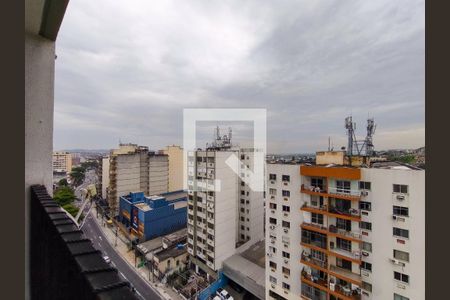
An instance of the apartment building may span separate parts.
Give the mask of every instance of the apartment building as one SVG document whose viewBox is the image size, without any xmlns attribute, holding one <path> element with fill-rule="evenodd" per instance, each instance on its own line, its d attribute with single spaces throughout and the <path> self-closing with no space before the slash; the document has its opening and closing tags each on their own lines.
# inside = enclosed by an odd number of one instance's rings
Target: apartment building
<svg viewBox="0 0 450 300">
<path fill-rule="evenodd" d="M 169 192 L 178 191 L 183 189 L 184 169 L 183 171 L 184 165 L 184 155 L 183 148 L 175 145 L 165 147 L 161 152 L 164 154 L 168 155 L 169 163 Z"/>
<path fill-rule="evenodd" d="M 107 191 L 107 200 L 110 208 L 114 215 L 118 214 L 118 208 L 119 198 L 133 192 L 142 192 L 147 195 L 157 195 L 168 192 L 168 159 L 167 155 L 156 153 L 148 150 L 148 147 L 131 144 L 120 144 L 119 149 L 112 150 L 108 159 L 103 159 L 102 172 L 102 193 Z"/>
<path fill-rule="evenodd" d="M 56 173 L 67 173 L 71 172 L 72 168 L 72 157 L 71 153 L 67 152 L 53 152 L 52 162 L 53 166 L 53 172 Z"/>
<path fill-rule="evenodd" d="M 221 269 L 223 261 L 234 254 L 243 251 L 263 238 L 263 192 L 252 191 L 246 183 L 233 170 L 239 170 L 242 176 L 248 176 L 249 169 L 253 166 L 253 149 L 212 148 L 211 149 L 188 152 L 187 161 L 188 173 L 188 251 L 191 261 L 195 266 L 197 272 L 204 273 L 215 278 L 217 271 Z M 231 155 L 236 155 L 239 159 L 234 167 L 230 167 L 226 162 Z"/>
<path fill-rule="evenodd" d="M 414 167 L 390 162 L 372 162 L 356 157 L 346 157 L 345 152 L 317 152 L 315 164 L 292 165 L 279 163 L 267 165 L 268 176 L 267 180 L 266 241 L 267 260 L 266 265 L 266 299 L 344 299 L 387 299 L 404 300 L 425 298 L 425 188 L 425 171 Z M 283 238 L 289 238 L 289 243 L 284 242 Z"/>
</svg>

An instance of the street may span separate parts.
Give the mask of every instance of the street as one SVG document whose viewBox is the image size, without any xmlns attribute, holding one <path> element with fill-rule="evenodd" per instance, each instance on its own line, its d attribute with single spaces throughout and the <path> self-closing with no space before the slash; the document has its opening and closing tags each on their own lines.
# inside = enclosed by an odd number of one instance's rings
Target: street
<svg viewBox="0 0 450 300">
<path fill-rule="evenodd" d="M 144 279 L 140 277 L 124 259 L 120 256 L 109 242 L 98 224 L 93 218 L 96 218 L 90 213 L 82 229 L 86 236 L 92 240 L 94 247 L 102 251 L 103 255 L 107 255 L 111 260 L 112 265 L 118 269 L 120 276 L 129 281 L 136 290 L 138 295 L 145 299 L 162 299 Z"/>
</svg>

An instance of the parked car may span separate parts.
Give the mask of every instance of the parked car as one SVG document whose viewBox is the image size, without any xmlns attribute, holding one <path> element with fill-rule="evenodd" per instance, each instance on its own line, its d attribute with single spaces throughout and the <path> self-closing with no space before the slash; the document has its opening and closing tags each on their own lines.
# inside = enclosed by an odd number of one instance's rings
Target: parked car
<svg viewBox="0 0 450 300">
<path fill-rule="evenodd" d="M 217 295 L 223 300 L 234 300 L 233 298 L 225 289 L 219 288 L 216 292 Z"/>
<path fill-rule="evenodd" d="M 215 296 L 214 296 L 213 300 L 223 300 L 217 295 Z"/>
<path fill-rule="evenodd" d="M 111 261 L 111 259 L 107 256 L 103 256 L 103 258 L 105 261 L 105 262 L 109 264 Z"/>
</svg>

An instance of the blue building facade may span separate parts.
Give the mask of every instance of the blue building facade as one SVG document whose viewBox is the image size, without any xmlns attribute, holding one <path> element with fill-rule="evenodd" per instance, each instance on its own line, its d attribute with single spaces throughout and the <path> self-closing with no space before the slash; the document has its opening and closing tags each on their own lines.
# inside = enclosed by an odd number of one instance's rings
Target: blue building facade
<svg viewBox="0 0 450 300">
<path fill-rule="evenodd" d="M 146 197 L 143 192 L 130 193 L 129 195 L 120 197 L 119 206 L 119 221 L 128 229 L 129 233 L 134 235 L 138 238 L 140 242 L 144 241 L 168 234 L 187 227 L 187 196 L 185 191 L 175 191 L 175 192 L 165 193 L 158 196 Z"/>
</svg>

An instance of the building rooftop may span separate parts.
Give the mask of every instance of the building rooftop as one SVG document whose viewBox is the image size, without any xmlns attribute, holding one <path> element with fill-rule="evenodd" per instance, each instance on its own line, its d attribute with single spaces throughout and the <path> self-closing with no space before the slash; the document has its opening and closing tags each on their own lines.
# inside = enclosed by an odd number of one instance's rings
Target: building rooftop
<svg viewBox="0 0 450 300">
<path fill-rule="evenodd" d="M 184 254 L 187 253 L 187 250 L 185 245 L 181 246 L 183 247 L 178 247 L 178 245 L 175 245 L 168 248 L 164 249 L 160 251 L 155 254 L 155 257 L 159 259 L 159 261 L 163 261 L 169 258 L 174 258 Z"/>
</svg>

